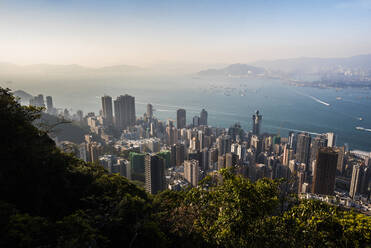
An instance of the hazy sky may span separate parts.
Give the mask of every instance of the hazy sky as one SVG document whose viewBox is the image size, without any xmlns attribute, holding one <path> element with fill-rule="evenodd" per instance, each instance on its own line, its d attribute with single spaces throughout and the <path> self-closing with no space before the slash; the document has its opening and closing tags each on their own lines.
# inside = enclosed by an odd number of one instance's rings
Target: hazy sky
<svg viewBox="0 0 371 248">
<path fill-rule="evenodd" d="M 73 0 L 0 0 L 0 61 L 22 64 L 43 63 L 55 63 L 59 64 L 72 63 L 93 66 L 120 64 L 145 65 L 153 63 L 225 63 L 246 62 L 258 60 L 305 56 L 332 57 L 349 56 L 358 54 L 371 53 L 371 0 L 341 1 L 306 1 L 250 0 L 236 1 L 228 0 L 192 1 L 168 0 L 148 1 L 134 0 L 130 1 L 108 0 L 87 1 Z"/>
</svg>

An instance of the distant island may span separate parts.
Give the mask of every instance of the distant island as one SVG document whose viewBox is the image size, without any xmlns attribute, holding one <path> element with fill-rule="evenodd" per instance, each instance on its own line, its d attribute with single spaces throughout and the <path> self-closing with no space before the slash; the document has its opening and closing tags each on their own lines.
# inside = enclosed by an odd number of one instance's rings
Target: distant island
<svg viewBox="0 0 371 248">
<path fill-rule="evenodd" d="M 361 55 L 343 58 L 298 58 L 269 61 L 260 61 L 249 64 L 233 64 L 221 69 L 209 69 L 198 72 L 196 76 L 205 77 L 239 77 L 243 78 L 248 77 L 273 78 L 280 79 L 293 86 L 306 87 L 329 88 L 371 88 L 371 54 L 366 55 Z"/>
<path fill-rule="evenodd" d="M 30 99 L 33 97 L 32 95 L 22 90 L 15 90 L 13 93 L 13 94 L 16 98 L 20 98 L 19 99 L 22 103 L 29 104 Z"/>
</svg>

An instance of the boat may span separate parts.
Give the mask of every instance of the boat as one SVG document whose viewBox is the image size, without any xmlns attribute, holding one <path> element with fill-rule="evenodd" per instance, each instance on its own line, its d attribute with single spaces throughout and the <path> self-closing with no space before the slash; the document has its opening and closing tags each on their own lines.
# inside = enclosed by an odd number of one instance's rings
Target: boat
<svg viewBox="0 0 371 248">
<path fill-rule="evenodd" d="M 361 117 L 359 117 L 358 120 L 361 121 L 364 119 Z"/>
<path fill-rule="evenodd" d="M 336 97 L 336 100 L 342 100 L 342 98 L 340 97 Z"/>
</svg>

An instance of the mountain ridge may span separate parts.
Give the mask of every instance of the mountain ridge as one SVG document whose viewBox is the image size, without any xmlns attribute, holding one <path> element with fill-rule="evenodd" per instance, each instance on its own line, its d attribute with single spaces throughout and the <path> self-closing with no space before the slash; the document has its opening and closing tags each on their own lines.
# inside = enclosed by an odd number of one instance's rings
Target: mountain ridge
<svg viewBox="0 0 371 248">
<path fill-rule="evenodd" d="M 96 67 L 98 68 L 84 66 L 77 64 L 49 64 L 45 63 L 25 65 L 19 65 L 11 63 L 0 62 L 0 73 L 6 74 L 7 73 L 118 73 L 137 72 L 146 70 L 146 68 L 131 65 L 127 65 L 123 64 L 110 66 Z"/>
<path fill-rule="evenodd" d="M 211 69 L 200 71 L 196 75 L 203 76 L 235 76 L 239 77 L 252 76 L 269 77 L 291 79 L 297 80 L 300 79 L 304 79 L 304 81 L 345 82 L 367 82 L 371 81 L 371 54 L 364 54 L 349 57 L 331 58 L 305 57 L 287 59 L 271 60 L 258 61 L 246 64 L 239 63 L 230 65 L 220 69 Z"/>
</svg>

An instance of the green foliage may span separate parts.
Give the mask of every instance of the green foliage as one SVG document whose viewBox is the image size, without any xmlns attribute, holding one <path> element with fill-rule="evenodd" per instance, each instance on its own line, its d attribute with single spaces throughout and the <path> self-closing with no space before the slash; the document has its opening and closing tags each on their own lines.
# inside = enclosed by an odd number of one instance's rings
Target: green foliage
<svg viewBox="0 0 371 248">
<path fill-rule="evenodd" d="M 259 247 L 265 243 L 259 241 L 264 239 L 261 232 L 265 226 L 265 220 L 274 214 L 279 202 L 278 197 L 279 183 L 266 179 L 261 180 L 255 183 L 251 183 L 248 179 L 238 176 L 233 175 L 231 170 L 222 170 L 221 175 L 206 177 L 201 183 L 199 187 L 180 192 L 166 191 L 155 196 L 154 205 L 158 222 L 170 239 L 172 246 L 183 247 L 247 247 L 254 246 Z M 266 236 L 270 236 L 270 230 L 265 231 Z"/>
<path fill-rule="evenodd" d="M 70 155 L 62 153 L 44 131 L 38 129 L 32 124 L 40 115 L 40 110 L 32 107 L 25 107 L 18 104 L 8 90 L 0 88 L 0 128 L 5 131 L 0 133 L 1 146 L 0 179 L 1 212 L 0 217 L 1 229 L 0 238 L 2 247 L 103 247 L 120 246 L 124 244 L 130 244 L 134 247 L 138 247 L 161 243 L 164 239 L 157 226 L 152 219 L 151 200 L 144 191 L 120 176 L 107 174 L 102 167 L 88 164 Z"/>
<path fill-rule="evenodd" d="M 351 211 L 345 211 L 320 201 L 299 201 L 290 209 L 281 214 L 278 210 L 280 206 L 280 189 L 282 181 L 275 181 L 263 179 L 253 183 L 243 177 L 234 175 L 228 170 L 222 170 L 219 176 L 208 176 L 201 183 L 199 187 L 190 189 L 189 191 L 173 192 L 166 191 L 156 196 L 154 202 L 158 220 L 165 233 L 170 237 L 171 242 L 176 242 L 172 246 L 191 247 L 368 247 L 371 243 L 371 218 L 362 214 L 357 214 Z"/>
<path fill-rule="evenodd" d="M 247 179 L 233 174 L 231 170 L 222 170 L 219 174 L 206 177 L 198 187 L 182 191 L 165 191 L 153 196 L 149 195 L 142 189 L 117 174 L 108 174 L 102 167 L 86 163 L 58 150 L 45 132 L 36 128 L 33 123 L 40 115 L 40 109 L 20 106 L 7 89 L 0 89 L 0 179 L 0 247 L 367 247 L 371 242 L 371 217 L 344 210 L 318 201 L 300 201 L 296 199 L 285 205 L 289 196 L 280 191 L 287 186 L 286 182 L 263 179 L 253 183 Z"/>
<path fill-rule="evenodd" d="M 285 213 L 278 221 L 276 226 L 277 232 L 282 232 L 281 240 L 284 240 L 287 244 L 291 244 L 296 247 L 300 246 L 317 247 L 365 247 L 371 244 L 371 218 L 362 214 L 357 214 L 352 211 L 343 211 L 338 208 L 319 201 L 302 201 L 301 203 Z"/>
</svg>

